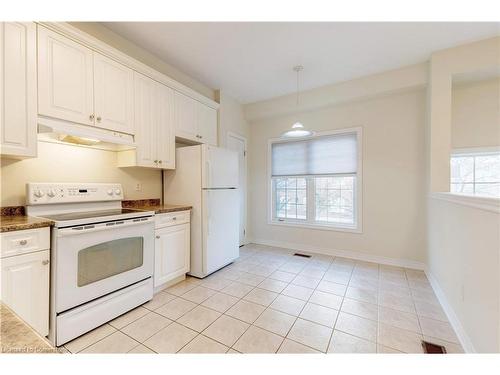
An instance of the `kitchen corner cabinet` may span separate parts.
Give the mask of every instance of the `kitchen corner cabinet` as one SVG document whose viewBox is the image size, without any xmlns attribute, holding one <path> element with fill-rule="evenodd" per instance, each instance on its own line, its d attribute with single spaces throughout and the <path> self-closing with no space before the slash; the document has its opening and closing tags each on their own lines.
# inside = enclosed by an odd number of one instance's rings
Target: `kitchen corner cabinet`
<svg viewBox="0 0 500 375">
<path fill-rule="evenodd" d="M 48 335 L 49 323 L 49 304 L 50 240 L 49 228 L 39 228 L 41 229 L 24 230 L 2 233 L 0 237 L 2 246 L 0 262 L 1 276 L 1 300 L 23 320 L 42 336 Z"/>
<path fill-rule="evenodd" d="M 190 269 L 190 211 L 184 211 L 172 213 L 156 215 L 155 234 L 155 257 L 154 284 L 155 288 L 165 284 L 180 276 L 185 275 Z"/>
<path fill-rule="evenodd" d="M 217 146 L 217 110 L 199 102 L 179 92 L 175 92 L 174 97 L 174 111 L 175 133 L 176 137 L 186 140 L 198 143 L 205 143 Z"/>
<path fill-rule="evenodd" d="M 173 90 L 166 86 L 150 78 L 138 73 L 134 73 L 134 78 L 135 128 L 136 132 L 135 137 L 137 147 L 133 150 L 122 151 L 118 153 L 118 167 L 124 167 L 137 166 L 154 168 L 169 169 L 175 168 L 175 136 L 173 124 Z"/>
<path fill-rule="evenodd" d="M 86 47 L 60 34 L 39 26 L 38 31 L 38 111 L 40 115 L 81 124 L 95 126 L 114 131 L 130 134 L 134 134 L 133 95 L 133 70 Z"/>
<path fill-rule="evenodd" d="M 36 53 L 37 49 L 36 42 L 36 25 L 32 23 L 12 22 L 0 22 L 0 153 L 4 156 L 18 158 L 35 157 L 37 148 L 37 114 Z"/>
</svg>

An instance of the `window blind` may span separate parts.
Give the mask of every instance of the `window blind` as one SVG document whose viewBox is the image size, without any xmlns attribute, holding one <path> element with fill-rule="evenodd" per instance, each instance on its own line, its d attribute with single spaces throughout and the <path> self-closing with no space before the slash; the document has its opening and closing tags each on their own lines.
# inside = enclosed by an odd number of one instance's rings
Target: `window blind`
<svg viewBox="0 0 500 375">
<path fill-rule="evenodd" d="M 345 174 L 356 173 L 357 169 L 357 137 L 356 133 L 349 133 L 345 134 L 320 136 L 305 140 L 285 142 L 272 143 L 272 176 L 322 175 L 331 174 Z"/>
</svg>

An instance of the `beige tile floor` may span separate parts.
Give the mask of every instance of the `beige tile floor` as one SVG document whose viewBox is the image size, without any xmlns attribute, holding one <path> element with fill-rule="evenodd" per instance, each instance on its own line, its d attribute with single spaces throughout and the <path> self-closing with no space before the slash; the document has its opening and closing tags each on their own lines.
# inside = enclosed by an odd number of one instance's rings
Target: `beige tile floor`
<svg viewBox="0 0 500 375">
<path fill-rule="evenodd" d="M 424 272 L 342 258 L 311 254 L 311 259 L 294 256 L 291 250 L 250 244 L 240 248 L 240 258 L 232 264 L 202 280 L 189 277 L 185 280 L 155 295 L 153 300 L 66 344 L 65 349 L 74 353 L 266 353 L 422 353 L 421 339 L 443 344 L 449 353 L 463 352 L 461 346 L 426 277 Z"/>
</svg>

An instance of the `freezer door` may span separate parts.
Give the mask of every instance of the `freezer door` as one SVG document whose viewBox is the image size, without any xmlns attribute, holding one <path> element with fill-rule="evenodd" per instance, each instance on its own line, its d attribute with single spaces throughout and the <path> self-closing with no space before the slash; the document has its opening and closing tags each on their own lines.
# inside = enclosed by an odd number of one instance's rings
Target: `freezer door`
<svg viewBox="0 0 500 375">
<path fill-rule="evenodd" d="M 238 187 L 238 156 L 236 151 L 211 146 L 204 144 L 202 147 L 202 188 L 208 189 L 213 188 L 234 188 Z"/>
<path fill-rule="evenodd" d="M 239 234 L 238 189 L 221 189 L 219 190 L 203 190 L 203 273 L 207 275 L 223 267 L 239 257 Z"/>
</svg>

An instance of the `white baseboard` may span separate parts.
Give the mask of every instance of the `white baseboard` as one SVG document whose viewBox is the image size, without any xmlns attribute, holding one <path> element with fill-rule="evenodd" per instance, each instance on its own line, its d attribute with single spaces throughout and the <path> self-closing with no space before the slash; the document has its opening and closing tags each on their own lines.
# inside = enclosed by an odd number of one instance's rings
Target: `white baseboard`
<svg viewBox="0 0 500 375">
<path fill-rule="evenodd" d="M 446 315 L 458 338 L 463 348 L 466 353 L 477 353 L 470 339 L 460 321 L 454 310 L 446 297 L 444 292 L 439 285 L 437 280 L 429 269 L 425 269 L 426 275 Z"/>
<path fill-rule="evenodd" d="M 304 251 L 326 255 L 336 256 L 354 259 L 363 261 L 379 263 L 381 264 L 395 266 L 419 270 L 425 270 L 426 266 L 423 262 L 421 262 L 410 260 L 386 257 L 377 255 L 374 255 L 358 252 L 342 250 L 299 244 L 285 242 L 260 239 L 253 238 L 248 242 L 263 245 L 286 248 L 299 251 Z"/>
</svg>

